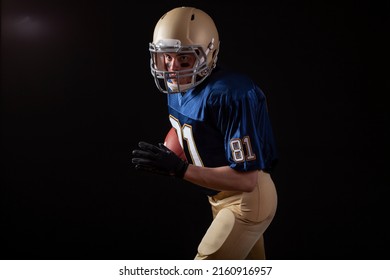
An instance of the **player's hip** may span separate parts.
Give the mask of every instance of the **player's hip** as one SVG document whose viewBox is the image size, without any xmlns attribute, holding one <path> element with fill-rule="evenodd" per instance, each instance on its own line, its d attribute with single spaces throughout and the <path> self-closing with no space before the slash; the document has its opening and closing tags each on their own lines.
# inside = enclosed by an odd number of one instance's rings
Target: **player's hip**
<svg viewBox="0 0 390 280">
<path fill-rule="evenodd" d="M 262 171 L 259 171 L 258 183 L 256 187 L 252 192 L 223 191 L 214 196 L 209 197 L 209 203 L 211 204 L 214 217 L 216 216 L 221 209 L 228 208 L 235 214 L 236 218 L 245 221 L 260 222 L 268 218 L 272 218 L 275 213 L 277 205 L 277 195 L 276 188 L 272 179 L 269 174 Z"/>
</svg>

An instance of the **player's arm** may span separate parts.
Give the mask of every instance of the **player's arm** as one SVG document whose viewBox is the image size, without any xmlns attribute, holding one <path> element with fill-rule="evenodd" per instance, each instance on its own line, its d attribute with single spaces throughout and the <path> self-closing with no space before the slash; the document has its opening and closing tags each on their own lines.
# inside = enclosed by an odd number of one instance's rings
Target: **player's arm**
<svg viewBox="0 0 390 280">
<path fill-rule="evenodd" d="M 219 167 L 211 168 L 205 167 L 201 167 L 190 164 L 187 169 L 184 175 L 183 179 L 198 185 L 208 188 L 220 191 L 235 191 L 250 192 L 256 187 L 258 178 L 258 170 L 250 171 L 237 171 L 228 166 Z"/>
<path fill-rule="evenodd" d="M 258 172 L 256 171 L 237 171 L 227 166 L 211 168 L 205 167 L 200 167 L 190 164 L 178 156 L 168 148 L 161 143 L 157 146 L 144 142 L 139 142 L 139 149 L 132 151 L 133 158 L 132 161 L 136 168 L 155 173 L 172 176 L 184 179 L 195 184 L 212 189 L 220 191 L 236 191 L 249 192 L 253 190 L 257 184 Z"/>
</svg>

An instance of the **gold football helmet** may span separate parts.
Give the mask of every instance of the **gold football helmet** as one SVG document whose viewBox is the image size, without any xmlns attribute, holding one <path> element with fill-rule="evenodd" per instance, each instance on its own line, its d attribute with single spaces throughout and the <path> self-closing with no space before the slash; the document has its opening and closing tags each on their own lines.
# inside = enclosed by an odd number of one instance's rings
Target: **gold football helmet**
<svg viewBox="0 0 390 280">
<path fill-rule="evenodd" d="M 157 88 L 164 93 L 175 93 L 184 92 L 193 88 L 205 80 L 215 67 L 220 44 L 218 32 L 215 24 L 212 18 L 202 10 L 192 7 L 179 7 L 171 10 L 166 13 L 160 18 L 155 27 L 153 35 L 153 41 L 149 45 L 149 49 L 151 56 L 150 62 L 151 72 L 154 78 Z M 177 55 L 195 55 L 195 62 L 192 68 L 175 71 L 168 71 L 163 56 L 168 53 L 174 53 Z M 183 84 L 181 83 L 173 84 L 171 80 L 172 76 L 177 80 L 190 80 L 190 82 Z"/>
</svg>

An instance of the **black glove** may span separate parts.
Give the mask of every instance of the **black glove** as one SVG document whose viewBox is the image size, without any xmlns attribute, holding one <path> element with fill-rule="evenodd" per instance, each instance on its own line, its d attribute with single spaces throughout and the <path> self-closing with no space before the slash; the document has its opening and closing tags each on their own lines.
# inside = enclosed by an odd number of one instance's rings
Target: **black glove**
<svg viewBox="0 0 390 280">
<path fill-rule="evenodd" d="M 138 143 L 140 149 L 132 150 L 132 163 L 135 164 L 135 168 L 159 174 L 178 177 L 179 178 L 183 178 L 189 164 L 185 161 L 178 157 L 176 154 L 161 143 L 156 146 L 142 141 Z"/>
</svg>

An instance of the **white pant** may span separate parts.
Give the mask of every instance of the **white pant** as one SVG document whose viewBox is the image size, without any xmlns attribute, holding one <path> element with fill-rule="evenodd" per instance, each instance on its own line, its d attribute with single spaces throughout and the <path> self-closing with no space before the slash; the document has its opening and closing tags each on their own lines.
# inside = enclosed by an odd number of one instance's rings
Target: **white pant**
<svg viewBox="0 0 390 280">
<path fill-rule="evenodd" d="M 260 170 L 259 173 L 258 186 L 251 192 L 233 192 L 223 191 L 212 197 L 208 197 L 212 208 L 213 221 L 205 234 L 198 247 L 198 252 L 195 258 L 199 260 L 214 259 L 265 259 L 265 255 L 263 239 L 263 234 L 270 224 L 274 217 L 277 207 L 277 192 L 273 181 L 270 175 Z"/>
</svg>

